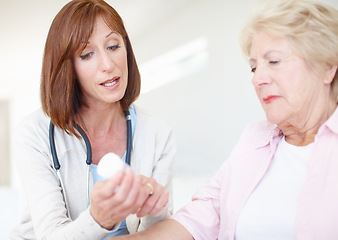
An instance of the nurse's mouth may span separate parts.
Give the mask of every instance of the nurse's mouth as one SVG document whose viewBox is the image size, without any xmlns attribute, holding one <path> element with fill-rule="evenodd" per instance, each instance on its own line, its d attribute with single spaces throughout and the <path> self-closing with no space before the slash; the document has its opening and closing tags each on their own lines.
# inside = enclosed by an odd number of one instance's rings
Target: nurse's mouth
<svg viewBox="0 0 338 240">
<path fill-rule="evenodd" d="M 106 81 L 100 84 L 101 85 L 106 87 L 110 87 L 113 86 L 118 82 L 119 78 L 119 77 L 115 78 L 114 78 Z"/>
</svg>

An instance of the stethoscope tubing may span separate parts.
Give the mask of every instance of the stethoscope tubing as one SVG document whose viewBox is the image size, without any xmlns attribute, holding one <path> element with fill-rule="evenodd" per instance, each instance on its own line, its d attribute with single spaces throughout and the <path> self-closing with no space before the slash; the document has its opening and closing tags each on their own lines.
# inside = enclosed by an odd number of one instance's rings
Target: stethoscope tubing
<svg viewBox="0 0 338 240">
<path fill-rule="evenodd" d="M 50 119 L 49 132 L 49 140 L 52 158 L 54 167 L 56 171 L 61 187 L 66 207 L 68 209 L 67 205 L 67 201 L 65 191 L 65 189 L 60 172 L 61 166 L 57 156 L 55 144 L 54 133 L 54 125 Z M 90 173 L 90 166 L 92 163 L 92 150 L 91 145 L 89 139 L 85 133 L 79 125 L 75 123 L 75 129 L 79 132 L 85 143 L 87 152 L 86 162 L 87 166 L 87 175 L 86 180 L 87 190 L 86 194 L 87 204 L 87 208 L 90 204 L 90 199 L 89 195 L 90 195 L 89 189 Z M 129 166 L 131 162 L 132 139 L 132 126 L 130 112 L 126 109 L 125 113 L 127 125 L 127 141 L 126 162 Z"/>
<path fill-rule="evenodd" d="M 126 158 L 126 162 L 129 166 L 131 163 L 131 158 L 132 140 L 132 127 L 131 116 L 129 110 L 125 111 L 125 113 L 127 121 L 127 145 Z"/>
</svg>

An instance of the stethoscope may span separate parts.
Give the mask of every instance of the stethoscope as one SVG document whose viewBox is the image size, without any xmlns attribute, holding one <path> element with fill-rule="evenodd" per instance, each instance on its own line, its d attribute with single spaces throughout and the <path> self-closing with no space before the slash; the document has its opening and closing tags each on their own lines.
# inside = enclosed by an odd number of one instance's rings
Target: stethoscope
<svg viewBox="0 0 338 240">
<path fill-rule="evenodd" d="M 86 134 L 85 133 L 78 124 L 75 124 L 75 127 L 82 137 L 85 143 L 87 152 L 86 162 L 87 166 L 87 182 L 86 180 L 87 187 L 87 191 L 86 195 L 87 201 L 87 206 L 90 206 L 89 189 L 90 171 L 90 167 L 92 163 L 92 151 L 90 142 Z M 55 169 L 59 180 L 61 185 L 61 188 L 64 192 L 64 186 L 60 172 L 61 165 L 60 164 L 57 155 L 55 146 L 54 135 L 54 125 L 51 120 L 50 122 L 49 129 L 49 140 L 53 163 Z M 131 116 L 129 110 L 125 110 L 127 111 L 124 111 L 126 117 L 127 127 L 127 142 L 126 159 L 126 163 L 130 165 L 130 161 L 132 146 L 132 129 Z M 66 195 L 63 191 L 63 195 L 67 210 L 67 204 Z"/>
</svg>

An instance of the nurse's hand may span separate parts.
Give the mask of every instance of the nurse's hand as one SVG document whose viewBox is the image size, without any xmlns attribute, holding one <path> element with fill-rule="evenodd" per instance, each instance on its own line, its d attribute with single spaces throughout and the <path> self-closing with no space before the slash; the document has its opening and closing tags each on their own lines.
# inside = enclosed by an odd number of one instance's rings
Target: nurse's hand
<svg viewBox="0 0 338 240">
<path fill-rule="evenodd" d="M 106 229 L 111 229 L 130 214 L 135 213 L 140 217 L 150 214 L 155 214 L 163 208 L 168 202 L 169 195 L 165 188 L 159 184 L 154 179 L 139 175 L 134 175 L 131 169 L 129 169 L 117 172 L 114 176 L 107 180 L 98 182 L 95 184 L 90 196 L 91 200 L 90 212 L 93 217 L 100 225 L 102 227 Z"/>
<path fill-rule="evenodd" d="M 140 208 L 135 212 L 138 217 L 142 217 L 146 215 L 155 215 L 167 205 L 169 198 L 169 193 L 165 187 L 158 183 L 156 181 L 154 178 L 148 178 L 142 175 L 141 174 L 142 180 L 142 190 L 146 197 L 145 200 Z"/>
</svg>

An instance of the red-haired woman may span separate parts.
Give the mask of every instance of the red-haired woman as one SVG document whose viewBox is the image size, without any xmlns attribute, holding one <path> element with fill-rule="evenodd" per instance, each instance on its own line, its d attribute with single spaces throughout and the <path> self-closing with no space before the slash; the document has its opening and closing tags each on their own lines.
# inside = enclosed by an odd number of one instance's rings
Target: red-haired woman
<svg viewBox="0 0 338 240">
<path fill-rule="evenodd" d="M 148 116 L 133 104 L 140 92 L 140 76 L 129 38 L 119 15 L 112 7 L 102 0 L 74 0 L 65 5 L 54 19 L 47 37 L 43 61 L 41 84 L 41 96 L 42 108 L 31 115 L 18 127 L 14 140 L 14 147 L 21 150 L 15 152 L 14 158 L 21 177 L 28 204 L 23 216 L 21 224 L 13 231 L 12 239 L 102 239 L 108 236 L 123 235 L 141 230 L 171 215 L 172 211 L 172 195 L 171 184 L 172 162 L 176 151 L 172 133 L 164 124 Z M 113 152 L 126 161 L 131 160 L 131 168 L 120 171 L 107 180 L 101 180 L 97 172 L 97 166 L 101 158 L 108 152 Z"/>
</svg>

